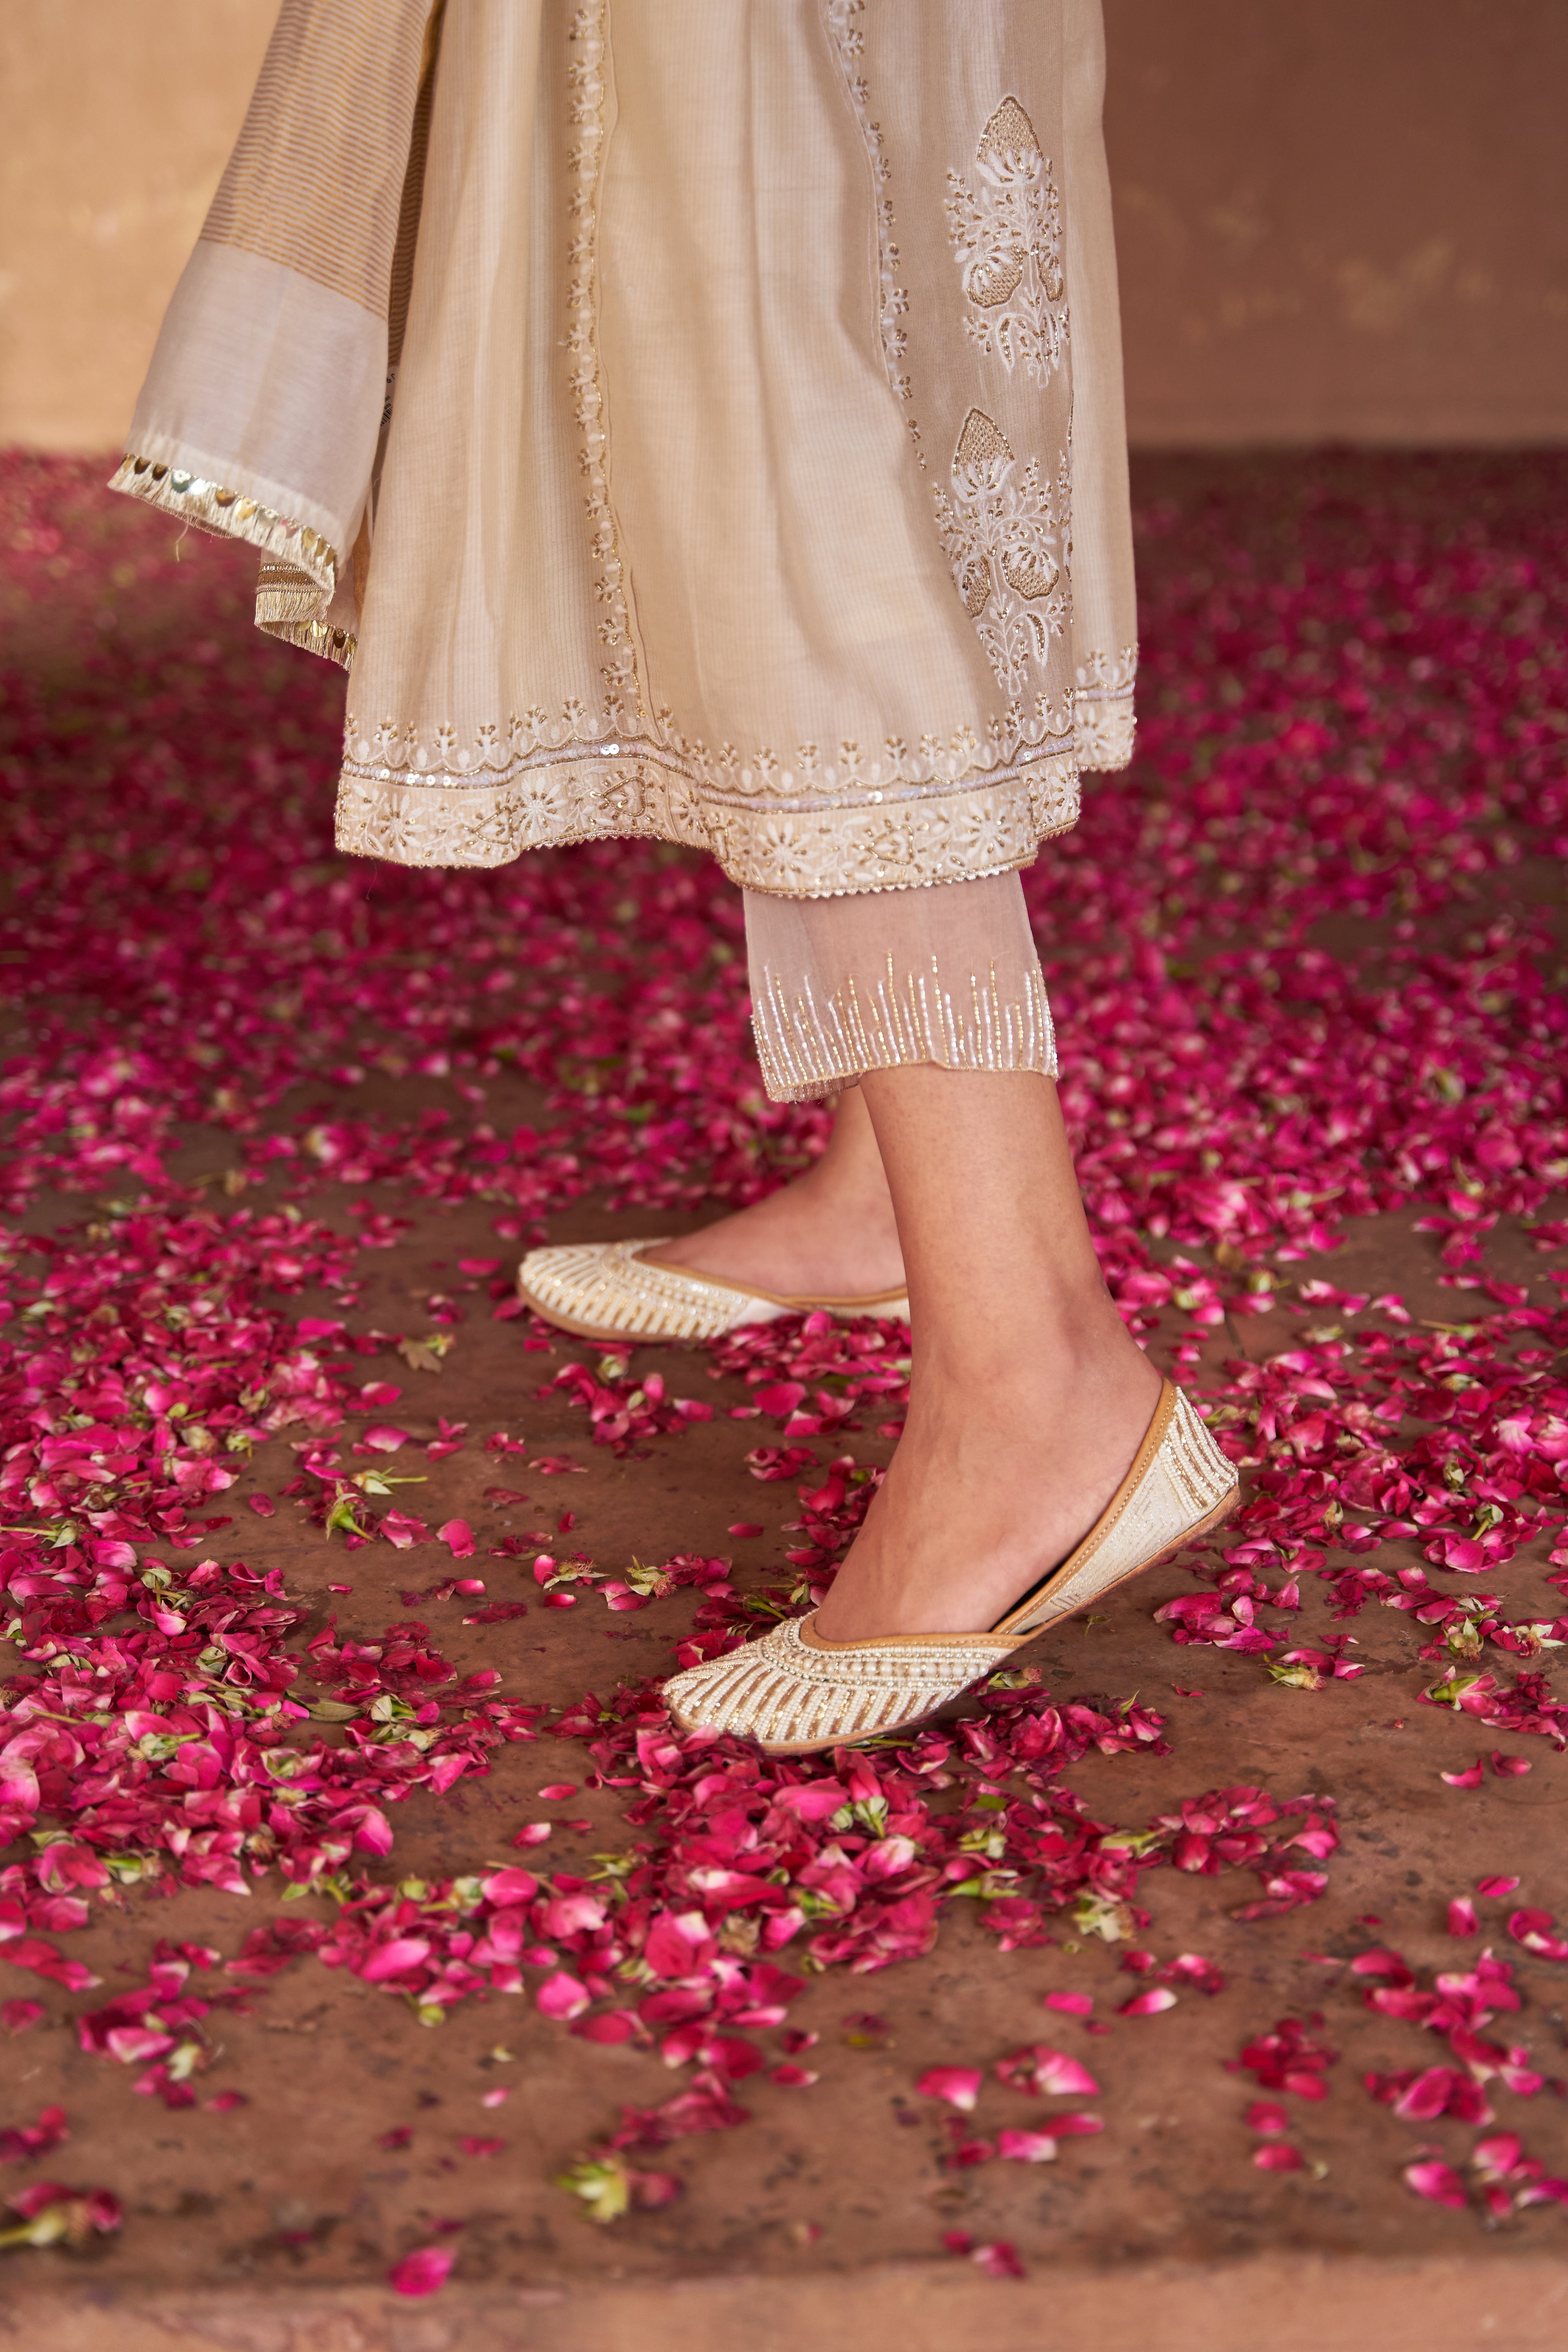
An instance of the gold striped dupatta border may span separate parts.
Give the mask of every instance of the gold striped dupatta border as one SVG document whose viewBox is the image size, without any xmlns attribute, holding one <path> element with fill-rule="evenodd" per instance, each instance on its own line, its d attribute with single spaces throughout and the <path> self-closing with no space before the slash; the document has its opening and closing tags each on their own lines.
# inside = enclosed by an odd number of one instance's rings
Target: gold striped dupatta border
<svg viewBox="0 0 1568 2352">
<path fill-rule="evenodd" d="M 236 247 L 279 264 L 386 319 L 416 106 L 434 58 L 437 9 L 432 0 L 285 0 L 244 123 L 201 233 L 202 241 Z"/>
</svg>

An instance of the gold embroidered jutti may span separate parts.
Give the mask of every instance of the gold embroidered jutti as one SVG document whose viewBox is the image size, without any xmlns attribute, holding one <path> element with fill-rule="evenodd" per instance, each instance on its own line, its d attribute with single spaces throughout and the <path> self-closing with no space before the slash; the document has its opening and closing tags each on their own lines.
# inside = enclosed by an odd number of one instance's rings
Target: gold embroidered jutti
<svg viewBox="0 0 1568 2352">
<path fill-rule="evenodd" d="M 528 847 L 647 834 L 708 849 L 748 891 L 816 899 L 1008 874 L 1076 818 L 1079 768 L 1121 764 L 1131 751 L 1134 627 L 1114 268 L 1100 117 L 1103 59 L 1099 0 L 286 0 L 249 117 L 162 334 L 114 486 L 260 549 L 259 624 L 352 666 L 337 829 L 343 848 L 417 865 L 500 865 Z M 1043 999 L 1019 1017 L 1048 1038 Z"/>
</svg>

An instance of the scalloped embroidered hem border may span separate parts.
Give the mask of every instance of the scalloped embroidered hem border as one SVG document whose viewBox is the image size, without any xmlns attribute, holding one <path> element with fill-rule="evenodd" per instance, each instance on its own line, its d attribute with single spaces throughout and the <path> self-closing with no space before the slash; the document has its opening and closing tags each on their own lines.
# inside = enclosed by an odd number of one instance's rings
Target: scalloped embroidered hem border
<svg viewBox="0 0 1568 2352">
<path fill-rule="evenodd" d="M 607 837 L 648 836 L 707 850 L 740 887 L 786 897 L 812 898 L 924 887 L 1005 873 L 1029 862 L 1041 841 L 1071 829 L 1079 814 L 1077 759 L 1062 752 L 944 793 L 885 799 L 878 804 L 784 811 L 738 806 L 721 801 L 664 761 L 640 758 L 570 758 L 531 769 L 514 779 L 470 785 L 411 783 L 343 767 L 340 782 L 335 837 L 340 850 L 415 866 L 500 866 L 526 851 Z"/>
</svg>

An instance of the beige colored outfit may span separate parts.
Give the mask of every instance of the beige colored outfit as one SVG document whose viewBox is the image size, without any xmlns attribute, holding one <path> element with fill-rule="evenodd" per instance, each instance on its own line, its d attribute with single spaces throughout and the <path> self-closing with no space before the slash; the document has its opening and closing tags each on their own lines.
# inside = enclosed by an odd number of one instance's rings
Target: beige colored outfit
<svg viewBox="0 0 1568 2352">
<path fill-rule="evenodd" d="M 286 0 L 250 117 L 163 329 L 114 486 L 263 548 L 260 625 L 353 666 L 337 822 L 341 847 L 416 865 L 500 865 L 529 847 L 641 834 L 707 848 L 745 891 L 760 1040 L 770 1092 L 822 1093 L 883 1060 L 1049 1069 L 1051 1031 L 1015 871 L 1076 817 L 1080 767 L 1121 765 L 1131 751 L 1134 626 L 1114 267 L 1100 117 L 1103 54 L 1099 0 Z"/>
</svg>

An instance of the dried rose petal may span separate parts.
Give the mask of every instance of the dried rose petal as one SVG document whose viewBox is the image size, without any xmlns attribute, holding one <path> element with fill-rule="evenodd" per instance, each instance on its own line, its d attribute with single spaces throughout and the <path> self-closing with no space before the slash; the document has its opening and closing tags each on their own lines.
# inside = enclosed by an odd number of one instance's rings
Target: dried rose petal
<svg viewBox="0 0 1568 2352">
<path fill-rule="evenodd" d="M 1277 2136 L 1290 2128 L 1290 2119 L 1286 2110 L 1278 2105 L 1263 2102 L 1254 2102 L 1246 2111 L 1245 2121 L 1248 2128 L 1266 2136 Z"/>
<path fill-rule="evenodd" d="M 1043 1995 L 1043 2004 L 1050 2009 L 1066 2013 L 1084 2017 L 1091 2015 L 1094 2005 L 1093 1996 L 1072 1991 L 1054 1990 Z"/>
<path fill-rule="evenodd" d="M 423 2296 L 435 2293 L 445 2285 L 456 2258 L 456 2250 L 448 2246 L 432 2245 L 416 2249 L 401 2258 L 387 2273 L 388 2284 L 395 2293 L 406 2296 Z"/>
<path fill-rule="evenodd" d="M 974 2110 L 984 2077 L 979 2069 L 948 2066 L 931 2069 L 917 2081 L 915 2088 L 922 2095 L 944 2100 L 966 2114 Z"/>
<path fill-rule="evenodd" d="M 987 2276 L 1020 2280 L 1026 2276 L 1026 2272 L 1013 2245 L 1008 2241 L 997 2241 L 974 2247 L 970 2258 Z"/>
<path fill-rule="evenodd" d="M 1012 2088 L 1039 2095 L 1097 2095 L 1100 2087 L 1084 2066 L 1068 2054 L 1044 2045 L 1031 2045 L 998 2062 L 994 2070 L 998 2079 Z"/>
<path fill-rule="evenodd" d="M 1403 2177 L 1407 2186 L 1418 2196 L 1453 2209 L 1463 2209 L 1468 2201 L 1463 2180 L 1451 2166 L 1438 2160 L 1423 2160 L 1408 2164 L 1404 2169 Z"/>
<path fill-rule="evenodd" d="M 566 2021 L 576 2017 L 589 2007 L 591 1997 L 585 1987 L 577 1979 L 563 1972 L 557 1972 L 541 1984 L 536 1995 L 537 2005 L 543 2014 L 557 2021 Z"/>
<path fill-rule="evenodd" d="M 1511 1937 L 1536 1956 L 1556 1961 L 1568 1961 L 1568 1940 L 1555 1934 L 1553 1914 L 1537 1909 L 1519 1909 L 1510 1916 L 1507 1927 Z"/>
</svg>

